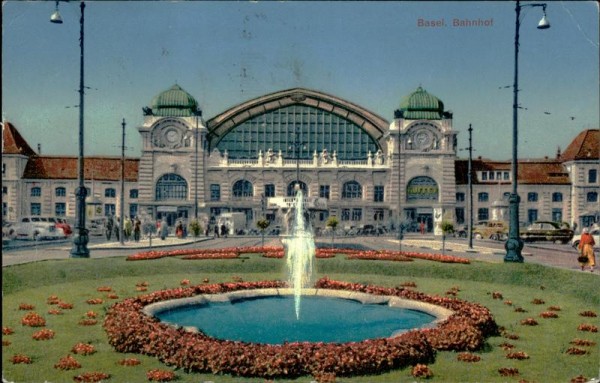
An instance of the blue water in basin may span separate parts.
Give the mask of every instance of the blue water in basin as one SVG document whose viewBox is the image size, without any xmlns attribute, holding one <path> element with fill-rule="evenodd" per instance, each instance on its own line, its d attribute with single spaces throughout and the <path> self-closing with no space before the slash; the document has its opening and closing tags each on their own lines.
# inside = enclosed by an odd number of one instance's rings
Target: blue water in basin
<svg viewBox="0 0 600 383">
<path fill-rule="evenodd" d="M 293 296 L 270 296 L 223 303 L 213 303 L 181 307 L 161 312 L 156 315 L 161 321 L 182 326 L 194 326 L 206 334 L 216 338 L 257 343 L 278 344 L 297 341 L 320 342 L 343 342 L 360 341 L 371 338 L 389 337 L 395 332 L 421 327 L 434 321 L 436 317 L 421 311 L 392 307 L 384 305 L 363 304 L 359 302 L 347 299 L 311 296 L 303 296 L 300 320 L 296 319 Z"/>
</svg>

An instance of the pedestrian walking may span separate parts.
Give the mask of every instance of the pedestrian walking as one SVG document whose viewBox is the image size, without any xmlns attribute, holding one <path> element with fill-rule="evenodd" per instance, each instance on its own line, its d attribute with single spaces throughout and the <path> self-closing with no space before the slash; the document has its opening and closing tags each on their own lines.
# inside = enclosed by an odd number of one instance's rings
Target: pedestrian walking
<svg viewBox="0 0 600 383">
<path fill-rule="evenodd" d="M 166 218 L 163 218 L 161 222 L 160 223 L 160 236 L 161 240 L 165 240 L 168 235 L 168 231 L 169 229 L 168 224 Z"/>
<path fill-rule="evenodd" d="M 219 232 L 219 228 L 218 224 L 215 224 L 214 229 L 214 233 L 216 238 L 219 238 L 220 237 Z"/>
<path fill-rule="evenodd" d="M 113 216 L 112 215 L 108 217 L 105 224 L 105 233 L 107 241 L 110 241 L 112 235 L 114 222 L 113 220 Z"/>
<path fill-rule="evenodd" d="M 593 272 L 595 265 L 595 259 L 594 248 L 595 242 L 592 235 L 589 232 L 589 228 L 583 228 L 582 233 L 578 247 L 580 254 L 578 258 L 582 271 L 584 271 L 585 267 L 588 266 L 590 267 L 590 271 Z"/>
<path fill-rule="evenodd" d="M 175 231 L 176 237 L 180 239 L 183 238 L 183 225 L 181 221 L 178 221 L 176 227 Z"/>
<path fill-rule="evenodd" d="M 141 233 L 141 222 L 137 216 L 136 217 L 133 226 L 133 230 L 134 240 L 135 242 L 139 242 L 140 241 Z"/>
<path fill-rule="evenodd" d="M 225 238 L 226 238 L 228 233 L 227 232 L 227 228 L 225 224 L 222 224 L 220 230 L 221 228 L 221 236 Z"/>
<path fill-rule="evenodd" d="M 419 225 L 419 228 L 421 235 L 424 235 L 425 231 L 425 224 L 422 220 Z"/>
<path fill-rule="evenodd" d="M 119 241 L 120 239 L 120 217 L 117 217 L 113 227 L 113 229 L 115 236 L 116 240 Z"/>
</svg>

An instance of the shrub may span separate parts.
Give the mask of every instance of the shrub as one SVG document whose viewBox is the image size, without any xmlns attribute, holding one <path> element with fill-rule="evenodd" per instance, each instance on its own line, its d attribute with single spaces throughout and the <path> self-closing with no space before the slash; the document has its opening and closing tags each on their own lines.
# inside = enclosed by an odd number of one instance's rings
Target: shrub
<svg viewBox="0 0 600 383">
<path fill-rule="evenodd" d="M 82 374 L 81 374 L 74 377 L 74 381 L 76 382 L 87 383 L 91 383 L 100 382 L 109 378 L 110 378 L 110 375 L 105 373 L 99 372 L 87 372 Z"/>
<path fill-rule="evenodd" d="M 34 312 L 28 312 L 21 320 L 21 322 L 23 326 L 37 327 L 43 327 L 47 324 L 44 318 L 38 314 Z"/>
<path fill-rule="evenodd" d="M 81 364 L 72 356 L 68 355 L 60 359 L 58 363 L 54 365 L 54 368 L 61 370 L 72 370 L 76 369 L 81 368 Z"/>
<path fill-rule="evenodd" d="M 415 377 L 429 379 L 427 378 L 433 377 L 433 373 L 430 368 L 426 365 L 422 364 L 416 364 L 412 369 L 411 375 Z"/>
<path fill-rule="evenodd" d="M 52 330 L 48 329 L 43 329 L 41 330 L 36 332 L 32 334 L 32 338 L 35 340 L 46 340 L 53 339 L 55 334 L 56 333 Z"/>
<path fill-rule="evenodd" d="M 477 355 L 471 353 L 465 352 L 458 354 L 457 359 L 459 361 L 472 363 L 475 362 L 479 362 L 481 359 L 481 357 Z"/>
<path fill-rule="evenodd" d="M 116 362 L 120 365 L 125 366 L 135 366 L 141 364 L 141 363 L 138 359 L 134 358 L 126 358 Z"/>
<path fill-rule="evenodd" d="M 14 333 L 14 331 L 13 329 L 9 327 L 4 327 L 3 325 L 2 330 L 2 335 L 10 335 Z"/>
<path fill-rule="evenodd" d="M 28 311 L 34 310 L 35 308 L 35 306 L 31 304 L 23 303 L 22 302 L 19 306 L 19 310 Z"/>
<path fill-rule="evenodd" d="M 538 325 L 538 323 L 535 319 L 531 318 L 527 318 L 520 321 L 521 325 L 534 326 Z"/>
<path fill-rule="evenodd" d="M 85 355 L 89 355 L 95 353 L 96 351 L 94 346 L 90 344 L 82 343 L 78 343 L 73 346 L 71 350 L 74 354 Z"/>
<path fill-rule="evenodd" d="M 9 359 L 11 363 L 16 364 L 30 364 L 33 362 L 32 361 L 30 357 L 24 354 L 15 354 Z"/>
<path fill-rule="evenodd" d="M 168 370 L 152 369 L 146 373 L 147 379 L 150 381 L 165 382 L 174 380 L 176 376 L 174 372 Z"/>
</svg>

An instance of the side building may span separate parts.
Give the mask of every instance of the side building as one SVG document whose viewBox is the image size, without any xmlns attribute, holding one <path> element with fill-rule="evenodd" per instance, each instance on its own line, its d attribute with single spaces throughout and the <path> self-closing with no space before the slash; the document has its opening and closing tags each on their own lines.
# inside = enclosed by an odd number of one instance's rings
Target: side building
<svg viewBox="0 0 600 383">
<path fill-rule="evenodd" d="M 422 221 L 428 230 L 438 234 L 442 219 L 461 224 L 468 222 L 469 207 L 468 160 L 457 158 L 457 132 L 453 127 L 453 116 L 439 99 L 420 87 L 401 100 L 391 122 L 356 104 L 319 91 L 297 88 L 272 93 L 239 104 L 205 121 L 196 99 L 177 84 L 152 99 L 150 106 L 143 108 L 143 123 L 138 129 L 141 140 L 141 158 L 125 158 L 125 214 L 150 221 L 166 218 L 171 226 L 178 219 L 189 220 L 196 217 L 206 224 L 225 212 L 241 212 L 246 218 L 246 229 L 252 229 L 259 218 L 264 217 L 281 227 L 297 184 L 305 192 L 315 228 L 322 229 L 329 215 L 338 217 L 342 229 L 370 225 L 397 229 L 398 222 L 408 223 L 411 229 Z M 600 221 L 598 169 L 600 165 L 600 130 L 583 130 L 556 158 L 519 160 L 520 217 L 524 224 L 539 220 L 550 220 L 584 227 Z M 76 216 L 74 191 L 77 186 L 77 157 L 44 156 L 34 151 L 10 122 L 4 122 L 2 143 L 3 221 L 15 221 L 26 215 Z M 508 199 L 512 182 L 509 162 L 477 158 L 472 160 L 473 220 L 508 220 Z M 88 217 L 112 215 L 119 211 L 121 157 L 94 156 L 85 158 L 85 184 L 88 189 L 87 208 Z"/>
</svg>

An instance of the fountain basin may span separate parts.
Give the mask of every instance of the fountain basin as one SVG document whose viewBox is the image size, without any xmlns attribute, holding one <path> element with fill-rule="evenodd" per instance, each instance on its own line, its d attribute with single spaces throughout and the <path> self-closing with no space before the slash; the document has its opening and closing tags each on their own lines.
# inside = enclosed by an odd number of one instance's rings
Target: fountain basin
<svg viewBox="0 0 600 383">
<path fill-rule="evenodd" d="M 294 314 L 294 289 L 257 289 L 199 296 L 157 303 L 145 307 L 144 312 L 174 326 L 179 326 L 193 332 L 201 331 L 214 338 L 265 344 L 282 344 L 286 342 L 355 342 L 373 338 L 387 338 L 396 336 L 412 329 L 433 327 L 450 316 L 452 312 L 439 306 L 388 296 L 378 296 L 357 292 L 323 289 L 302 289 L 303 307 L 302 315 L 298 319 Z"/>
</svg>

